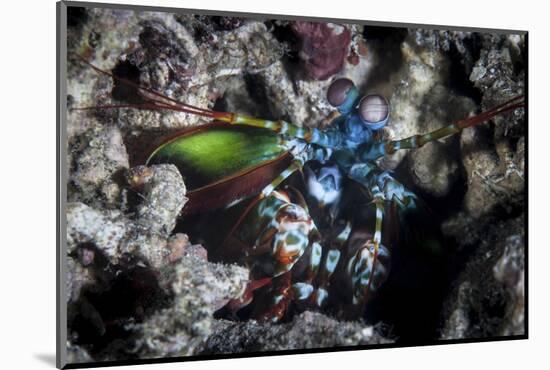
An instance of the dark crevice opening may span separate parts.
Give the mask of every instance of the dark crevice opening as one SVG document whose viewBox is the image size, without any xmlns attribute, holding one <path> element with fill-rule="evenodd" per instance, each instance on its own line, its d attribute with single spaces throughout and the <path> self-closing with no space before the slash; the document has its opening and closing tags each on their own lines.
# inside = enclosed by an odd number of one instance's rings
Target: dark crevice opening
<svg viewBox="0 0 550 370">
<path fill-rule="evenodd" d="M 114 85 L 111 94 L 114 99 L 123 102 L 133 104 L 142 103 L 143 101 L 138 88 L 118 80 L 114 78 Z M 113 75 L 139 85 L 141 72 L 140 69 L 129 61 L 120 61 L 111 71 Z"/>
</svg>

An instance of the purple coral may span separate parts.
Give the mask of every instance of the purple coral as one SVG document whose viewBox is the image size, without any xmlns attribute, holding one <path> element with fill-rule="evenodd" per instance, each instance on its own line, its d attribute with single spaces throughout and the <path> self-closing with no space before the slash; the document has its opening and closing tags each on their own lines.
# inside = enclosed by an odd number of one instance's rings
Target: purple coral
<svg viewBox="0 0 550 370">
<path fill-rule="evenodd" d="M 305 71 L 309 77 L 319 80 L 324 80 L 340 71 L 343 67 L 351 39 L 351 32 L 344 26 L 338 25 L 331 23 L 320 23 L 297 21 L 292 24 L 292 29 L 300 41 L 300 50 L 299 55 L 304 67 Z"/>
</svg>

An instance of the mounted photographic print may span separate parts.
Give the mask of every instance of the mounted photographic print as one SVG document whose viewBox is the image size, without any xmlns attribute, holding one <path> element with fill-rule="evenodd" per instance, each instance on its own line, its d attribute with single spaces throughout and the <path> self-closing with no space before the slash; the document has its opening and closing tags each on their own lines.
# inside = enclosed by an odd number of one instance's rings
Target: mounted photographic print
<svg viewBox="0 0 550 370">
<path fill-rule="evenodd" d="M 78 367 L 205 359 L 527 338 L 526 316 L 527 32 L 286 16 L 70 2 L 58 3 L 58 82 L 59 126 L 58 367 Z"/>
</svg>

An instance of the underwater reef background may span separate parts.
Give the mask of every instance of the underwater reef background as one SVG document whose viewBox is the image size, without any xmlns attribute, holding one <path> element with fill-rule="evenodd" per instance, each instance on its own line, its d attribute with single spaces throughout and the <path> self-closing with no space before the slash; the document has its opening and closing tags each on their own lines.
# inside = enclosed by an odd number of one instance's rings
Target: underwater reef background
<svg viewBox="0 0 550 370">
<path fill-rule="evenodd" d="M 270 119 L 283 119 L 309 127 L 326 127 L 334 111 L 326 101 L 326 90 L 334 77 L 349 77 L 364 92 L 386 95 L 391 105 L 390 123 L 383 134 L 396 139 L 426 132 L 491 107 L 525 91 L 526 48 L 523 36 L 513 35 L 377 27 L 347 24 L 333 25 L 226 17 L 97 9 L 69 8 L 68 29 L 68 159 L 69 165 L 67 223 L 68 257 L 67 294 L 70 362 L 78 362 L 390 343 L 418 344 L 441 339 L 481 338 L 524 334 L 525 146 L 526 124 L 524 110 L 494 118 L 492 122 L 466 130 L 458 136 L 427 145 L 423 148 L 385 158 L 379 163 L 421 197 L 433 211 L 432 223 L 441 233 L 443 253 L 420 253 L 400 245 L 389 280 L 367 309 L 364 318 L 346 322 L 325 312 L 302 312 L 279 324 L 227 320 L 214 314 L 230 300 L 242 295 L 249 273 L 245 267 L 208 261 L 208 250 L 182 231 L 177 219 L 186 202 L 186 186 L 179 172 L 172 165 L 138 166 L 146 137 L 203 123 L 202 119 L 181 113 L 127 109 L 69 110 L 73 108 L 136 101 L 135 92 L 94 71 L 75 56 L 80 54 L 96 66 L 196 106 L 243 113 Z M 139 196 L 134 195 L 128 180 L 135 174 L 141 180 Z"/>
</svg>

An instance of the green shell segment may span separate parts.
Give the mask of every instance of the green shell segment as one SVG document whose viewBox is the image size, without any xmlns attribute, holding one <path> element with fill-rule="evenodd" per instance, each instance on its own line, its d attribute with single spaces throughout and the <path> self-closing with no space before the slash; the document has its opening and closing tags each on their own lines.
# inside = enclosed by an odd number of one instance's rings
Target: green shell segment
<svg viewBox="0 0 550 370">
<path fill-rule="evenodd" d="M 276 133 L 267 129 L 240 125 L 216 125 L 192 131 L 175 138 L 162 145 L 154 151 L 148 160 L 147 164 L 158 164 L 167 163 L 174 164 L 180 171 L 189 190 L 193 190 L 231 176 L 241 171 L 255 167 L 265 162 L 275 159 L 284 153 L 286 149 L 281 143 Z"/>
</svg>

